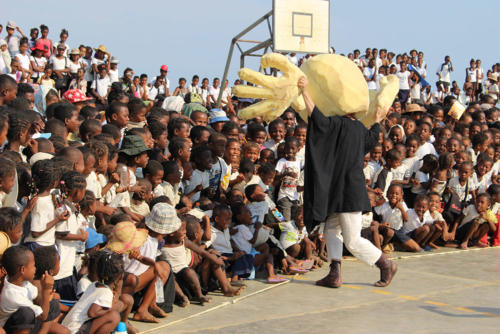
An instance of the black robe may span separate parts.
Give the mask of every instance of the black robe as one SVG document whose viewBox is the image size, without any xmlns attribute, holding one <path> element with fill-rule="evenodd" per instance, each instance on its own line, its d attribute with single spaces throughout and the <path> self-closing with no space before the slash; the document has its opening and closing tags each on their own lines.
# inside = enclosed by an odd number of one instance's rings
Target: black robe
<svg viewBox="0 0 500 334">
<path fill-rule="evenodd" d="M 316 107 L 309 119 L 305 154 L 304 207 L 304 217 L 307 228 L 311 230 L 316 225 L 326 220 L 328 216 L 334 213 L 365 211 L 370 211 L 371 207 L 367 193 L 365 177 L 363 173 L 364 155 L 372 149 L 379 139 L 380 126 L 377 122 L 368 130 L 362 123 L 345 116 L 337 116 L 325 117 Z"/>
</svg>

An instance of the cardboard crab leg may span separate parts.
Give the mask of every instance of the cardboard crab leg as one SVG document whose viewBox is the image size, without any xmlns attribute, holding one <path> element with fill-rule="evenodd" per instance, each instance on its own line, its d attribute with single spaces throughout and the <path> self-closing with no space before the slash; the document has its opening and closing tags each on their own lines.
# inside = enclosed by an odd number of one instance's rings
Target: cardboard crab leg
<svg viewBox="0 0 500 334">
<path fill-rule="evenodd" d="M 252 83 L 256 85 L 261 86 L 267 87 L 267 86 L 271 85 L 277 81 L 277 78 L 269 76 L 267 76 L 261 73 L 247 68 L 242 68 L 238 73 L 239 77 L 243 80 Z"/>
<path fill-rule="evenodd" d="M 272 117 L 281 109 L 280 104 L 272 100 L 265 100 L 260 102 L 259 102 L 241 110 L 237 116 L 243 119 L 249 119 L 261 116 L 266 120 L 271 120 L 277 117 L 281 115 L 281 113 L 286 109 L 285 107 L 278 116 Z"/>
<path fill-rule="evenodd" d="M 277 53 L 269 53 L 264 55 L 261 59 L 261 64 L 263 68 L 271 67 L 277 69 L 281 71 L 285 77 L 294 77 L 298 76 L 297 79 L 301 76 L 305 74 L 296 66 L 291 63 L 284 55 Z"/>
<path fill-rule="evenodd" d="M 269 99 L 273 98 L 274 94 L 273 93 L 270 89 L 266 88 L 249 86 L 243 85 L 238 85 L 232 88 L 232 93 L 238 97 L 247 98 L 265 99 Z"/>
<path fill-rule="evenodd" d="M 380 79 L 380 89 L 378 93 L 373 97 L 375 98 L 370 97 L 370 102 L 368 111 L 366 114 L 356 115 L 357 118 L 367 127 L 369 127 L 375 122 L 377 110 L 380 106 L 383 110 L 388 110 L 392 104 L 399 90 L 399 80 L 395 75 L 390 75 Z"/>
</svg>

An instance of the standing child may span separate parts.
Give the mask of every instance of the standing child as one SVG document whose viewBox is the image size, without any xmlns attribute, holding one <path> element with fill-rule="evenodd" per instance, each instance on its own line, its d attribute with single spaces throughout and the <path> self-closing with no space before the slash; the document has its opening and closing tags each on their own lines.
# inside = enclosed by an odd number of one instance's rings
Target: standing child
<svg viewBox="0 0 500 334">
<path fill-rule="evenodd" d="M 69 218 L 63 223 L 59 224 L 56 228 L 56 244 L 61 260 L 61 267 L 58 274 L 55 277 L 54 287 L 56 291 L 61 297 L 62 302 L 68 305 L 72 305 L 77 301 L 76 294 L 77 278 L 75 266 L 77 251 L 84 253 L 84 244 L 88 237 L 87 226 L 82 225 L 78 218 L 79 214 L 78 204 L 82 199 L 85 193 L 86 185 L 86 181 L 82 174 L 74 171 L 68 171 L 61 177 L 61 191 L 66 199 L 67 197 L 66 205 L 70 214 Z"/>
<path fill-rule="evenodd" d="M 279 185 L 278 200 L 277 205 L 279 209 L 283 214 L 285 221 L 291 220 L 291 210 L 298 205 L 299 195 L 299 191 L 302 191 L 301 186 L 299 184 L 299 177 L 303 167 L 301 161 L 296 159 L 296 154 L 300 143 L 296 137 L 288 137 L 285 142 L 285 157 L 279 160 L 276 166 L 276 178 Z"/>
<path fill-rule="evenodd" d="M 283 142 L 286 133 L 285 124 L 282 118 L 278 118 L 269 123 L 268 131 L 271 138 L 264 143 L 265 147 L 272 150 L 275 154 L 275 157 L 278 157 L 277 152 L 278 145 Z"/>
<path fill-rule="evenodd" d="M 373 188 L 380 190 L 382 196 L 386 197 L 388 189 L 392 182 L 395 169 L 399 167 L 401 163 L 401 155 L 399 151 L 395 149 L 390 149 L 387 153 L 385 158 L 386 162 L 385 166 L 378 171 L 375 175 L 373 184 Z"/>
<path fill-rule="evenodd" d="M 33 250 L 40 246 L 51 246 L 55 244 L 55 240 L 56 224 L 60 223 L 66 220 L 70 217 L 70 213 L 66 210 L 61 213 L 56 215 L 55 206 L 50 191 L 57 186 L 57 172 L 54 163 L 50 160 L 42 160 L 35 163 L 32 168 L 32 172 L 34 181 L 39 193 L 37 201 L 32 211 L 31 218 L 31 224 L 30 233 L 25 240 L 29 248 Z"/>
</svg>

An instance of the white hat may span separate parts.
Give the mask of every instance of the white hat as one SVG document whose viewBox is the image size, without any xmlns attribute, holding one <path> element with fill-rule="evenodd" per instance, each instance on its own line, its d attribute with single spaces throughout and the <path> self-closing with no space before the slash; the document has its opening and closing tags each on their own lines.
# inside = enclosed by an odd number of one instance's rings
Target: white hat
<svg viewBox="0 0 500 334">
<path fill-rule="evenodd" d="M 119 59 L 115 56 L 112 56 L 110 62 L 112 64 L 117 64 L 119 63 Z"/>
<path fill-rule="evenodd" d="M 180 114 L 184 105 L 184 100 L 182 97 L 178 96 L 169 96 L 163 101 L 162 108 L 168 111 L 174 111 Z"/>
<path fill-rule="evenodd" d="M 7 24 L 6 28 L 7 26 L 7 28 L 16 29 L 17 27 L 17 26 L 14 21 L 8 21 Z"/>
<path fill-rule="evenodd" d="M 35 153 L 30 159 L 29 162 L 32 167 L 37 161 L 44 160 L 52 159 L 54 157 L 52 154 L 43 152 L 37 152 L 39 153 Z"/>
</svg>

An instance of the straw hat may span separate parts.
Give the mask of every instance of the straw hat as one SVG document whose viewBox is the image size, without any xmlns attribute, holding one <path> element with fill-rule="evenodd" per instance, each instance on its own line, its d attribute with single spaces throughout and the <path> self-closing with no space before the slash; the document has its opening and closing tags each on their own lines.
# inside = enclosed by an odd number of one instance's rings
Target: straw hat
<svg viewBox="0 0 500 334">
<path fill-rule="evenodd" d="M 416 104 L 408 104 L 406 107 L 405 113 L 406 112 L 411 112 L 426 111 L 420 105 Z"/>
<path fill-rule="evenodd" d="M 137 229 L 133 222 L 123 222 L 116 224 L 112 232 L 106 247 L 114 252 L 119 253 L 124 253 L 129 252 L 132 250 L 140 248 L 145 242 L 148 236 L 148 231 L 145 229 Z"/>
<path fill-rule="evenodd" d="M 488 75 L 488 79 L 491 80 L 496 81 L 494 82 L 498 81 L 498 74 L 496 73 L 492 73 Z"/>
<path fill-rule="evenodd" d="M 74 48 L 70 51 L 70 55 L 80 55 L 80 50 L 78 48 Z"/>
<path fill-rule="evenodd" d="M 4 232 L 0 232 L 0 257 L 5 251 L 5 250 L 11 246 L 11 242 L 9 236 Z"/>
<path fill-rule="evenodd" d="M 99 45 L 99 47 L 98 48 L 94 48 L 95 51 L 98 52 L 96 51 L 101 51 L 105 53 L 107 53 L 107 49 L 105 45 Z"/>
</svg>

